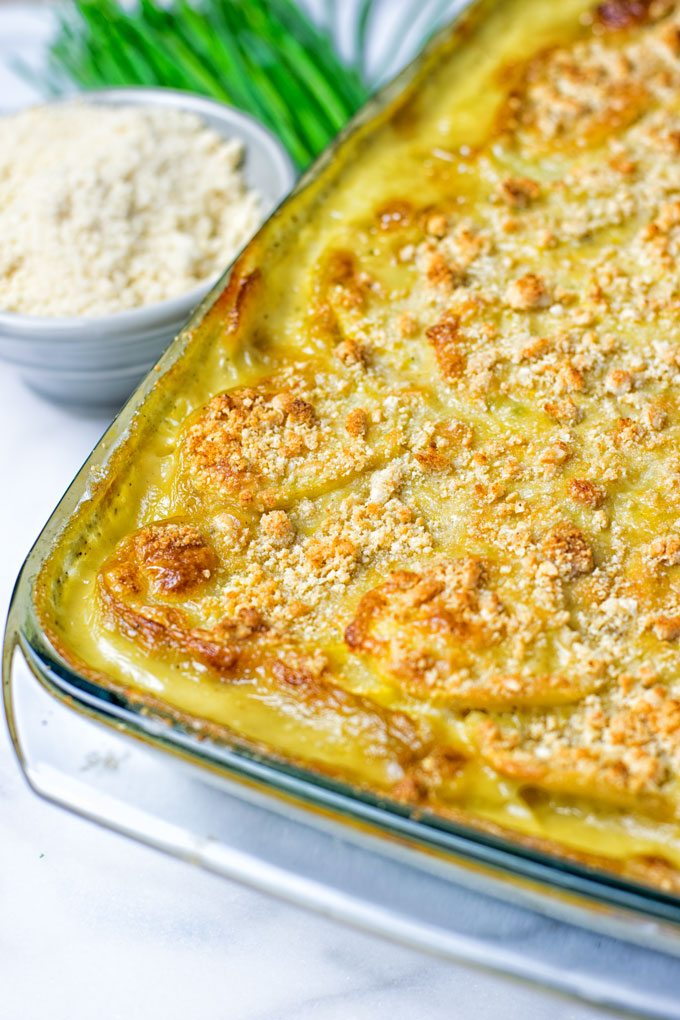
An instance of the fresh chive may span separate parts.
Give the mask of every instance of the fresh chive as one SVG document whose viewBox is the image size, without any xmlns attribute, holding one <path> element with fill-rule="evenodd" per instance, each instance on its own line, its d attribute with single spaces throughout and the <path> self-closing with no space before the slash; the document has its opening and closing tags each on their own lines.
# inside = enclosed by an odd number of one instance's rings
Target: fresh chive
<svg viewBox="0 0 680 1020">
<path fill-rule="evenodd" d="M 299 41 L 295 36 L 285 31 L 279 26 L 267 21 L 266 0 L 250 0 L 249 7 L 260 14 L 260 34 L 267 32 L 274 49 L 274 55 L 278 54 L 279 59 L 286 68 L 288 74 L 298 79 L 301 86 L 306 89 L 312 102 L 317 102 L 338 131 L 367 97 L 365 92 L 358 102 L 348 100 L 328 78 L 328 70 L 319 65 L 311 53 Z"/>
<path fill-rule="evenodd" d="M 339 122 L 333 118 L 331 113 L 306 86 L 304 79 L 298 76 L 299 70 L 293 63 L 288 61 L 287 55 L 260 35 L 254 34 L 250 36 L 244 36 L 244 43 L 255 65 L 271 77 L 272 85 L 279 95 L 286 95 L 287 110 L 295 110 L 295 119 L 301 131 L 310 142 L 313 148 L 325 145 L 327 141 L 335 135 L 347 118 L 343 117 Z"/>
<path fill-rule="evenodd" d="M 324 34 L 320 33 L 298 5 L 296 0 L 268 0 L 268 4 L 285 29 L 303 45 L 310 60 L 326 71 L 327 81 L 345 94 L 356 109 L 366 98 L 367 90 L 354 70 L 343 63 L 332 43 Z"/>
<path fill-rule="evenodd" d="M 131 0 L 130 4 L 111 0 L 66 0 L 58 15 L 57 33 L 49 48 L 45 70 L 38 73 L 20 65 L 20 73 L 51 95 L 69 91 L 73 83 L 85 89 L 119 85 L 157 85 L 197 92 L 225 101 L 255 116 L 278 135 L 300 169 L 307 165 L 330 141 L 373 91 L 368 78 L 368 42 L 377 0 L 359 0 L 353 28 L 355 60 L 349 65 L 335 48 L 337 0 L 324 0 L 324 19 L 318 25 L 295 0 Z M 390 62 L 413 27 L 427 18 L 433 28 L 450 0 L 405 0 L 405 13 L 387 47 Z"/>
</svg>

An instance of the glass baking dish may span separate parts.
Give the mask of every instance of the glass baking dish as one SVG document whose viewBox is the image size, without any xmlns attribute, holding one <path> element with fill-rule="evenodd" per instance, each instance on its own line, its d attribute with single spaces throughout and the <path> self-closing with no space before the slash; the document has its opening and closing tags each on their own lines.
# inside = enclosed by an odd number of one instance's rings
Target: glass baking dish
<svg viewBox="0 0 680 1020">
<path fill-rule="evenodd" d="M 227 291 L 228 272 L 140 387 L 91 454 L 46 525 L 26 561 L 17 582 L 8 618 L 3 661 L 5 706 L 13 739 L 26 768 L 14 710 L 16 675 L 27 667 L 45 690 L 76 711 L 166 754 L 186 761 L 250 796 L 255 788 L 275 812 L 302 811 L 309 825 L 323 828 L 332 823 L 349 842 L 371 840 L 378 853 L 407 860 L 414 869 L 441 875 L 570 922 L 680 956 L 680 897 L 594 867 L 558 857 L 424 810 L 410 807 L 286 761 L 243 740 L 198 730 L 128 693 L 106 687 L 74 670 L 50 643 L 36 612 L 36 577 L 77 508 L 94 499 L 112 461 L 129 442 L 140 441 L 145 429 L 152 428 L 160 397 L 159 378 L 168 376 L 179 387 L 197 349 L 194 341 Z M 497 5 L 487 0 L 471 3 L 463 21 L 444 30 L 415 62 L 372 101 L 338 142 L 301 181 L 293 195 L 274 216 L 295 217 L 295 202 L 321 194 L 328 179 L 381 118 L 391 115 L 404 95 L 416 89 L 434 63 L 453 48 Z M 571 0 L 564 8 L 575 9 L 583 0 Z M 97 810 L 86 810 L 94 818 Z"/>
</svg>

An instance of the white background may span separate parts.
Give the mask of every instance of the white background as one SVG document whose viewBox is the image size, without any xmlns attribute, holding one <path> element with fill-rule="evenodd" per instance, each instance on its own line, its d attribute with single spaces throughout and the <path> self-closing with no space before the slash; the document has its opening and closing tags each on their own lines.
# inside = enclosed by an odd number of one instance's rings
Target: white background
<svg viewBox="0 0 680 1020">
<path fill-rule="evenodd" d="M 599 1012 L 518 983 L 428 958 L 357 933 L 263 897 L 99 829 L 39 800 L 25 785 L 12 754 L 4 725 L 0 722 L 0 1020 L 180 1020 L 204 1017 L 216 1020 L 470 1020 L 593 1020 Z M 4 618 L 14 579 L 25 554 L 63 490 L 107 424 L 108 415 L 86 418 L 47 404 L 27 390 L 13 371 L 0 363 L 0 621 Z M 28 61 L 39 62 L 41 43 L 48 31 L 46 16 L 16 5 L 0 5 L 0 109 L 28 102 L 33 94 L 2 66 L 3 55 L 21 53 Z"/>
</svg>

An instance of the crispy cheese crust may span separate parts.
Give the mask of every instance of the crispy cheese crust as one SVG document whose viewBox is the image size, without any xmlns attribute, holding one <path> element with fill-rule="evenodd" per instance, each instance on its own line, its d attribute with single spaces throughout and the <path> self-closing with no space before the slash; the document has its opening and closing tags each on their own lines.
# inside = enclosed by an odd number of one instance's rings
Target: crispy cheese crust
<svg viewBox="0 0 680 1020">
<path fill-rule="evenodd" d="M 668 886 L 680 857 L 680 328 L 680 10 L 672 3 L 607 0 L 577 20 L 569 38 L 505 69 L 503 96 L 486 139 L 454 150 L 416 133 L 410 190 L 381 197 L 358 219 L 337 212 L 333 229 L 303 235 L 315 258 L 293 284 L 300 289 L 289 311 L 276 316 L 282 293 L 268 302 L 266 265 L 239 271 L 216 321 L 238 367 L 183 413 L 163 450 L 163 498 L 148 497 L 129 532 L 96 564 L 100 634 L 142 650 L 151 670 L 167 664 L 222 692 L 237 685 L 278 700 L 284 732 L 293 717 L 318 723 L 318 746 L 298 744 L 292 757 L 314 764 L 333 727 L 346 747 L 359 746 L 354 767 L 337 765 L 338 774 L 407 802 L 520 832 L 562 853 L 588 855 L 596 826 L 613 836 L 591 859 Z M 379 782 L 365 770 L 372 755 L 385 765 Z M 277 751 L 283 739 L 274 728 L 265 739 Z"/>
</svg>

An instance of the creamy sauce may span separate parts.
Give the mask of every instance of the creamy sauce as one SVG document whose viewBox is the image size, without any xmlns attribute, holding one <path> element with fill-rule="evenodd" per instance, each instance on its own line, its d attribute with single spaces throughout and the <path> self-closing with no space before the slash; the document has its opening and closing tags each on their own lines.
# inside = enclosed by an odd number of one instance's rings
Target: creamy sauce
<svg viewBox="0 0 680 1020">
<path fill-rule="evenodd" d="M 420 737 L 456 762 L 436 770 L 427 801 L 579 853 L 624 861 L 650 856 L 680 865 L 680 832 L 673 818 L 671 782 L 660 784 L 663 807 L 644 789 L 639 800 L 615 788 L 609 772 L 592 796 L 557 763 L 552 775 L 520 770 L 507 734 L 516 728 L 534 756 L 534 737 L 523 732 L 532 712 L 570 719 L 623 669 L 639 680 L 653 655 L 664 678 L 677 679 L 677 652 L 647 632 L 621 638 L 625 664 L 609 631 L 600 648 L 581 619 L 605 598 L 585 588 L 617 554 L 620 531 L 635 551 L 666 530 L 671 517 L 662 492 L 676 433 L 642 467 L 629 462 L 607 485 L 565 489 L 588 473 L 600 454 L 591 427 L 588 382 L 570 389 L 586 408 L 584 422 L 558 426 L 545 410 L 544 378 L 491 372 L 483 397 L 455 360 L 459 353 L 445 318 L 468 284 L 450 263 L 436 261 L 449 241 L 462 259 L 457 224 L 478 219 L 491 235 L 500 221 L 495 188 L 528 175 L 546 193 L 573 168 L 574 156 L 561 145 L 512 145 L 497 124 L 524 59 L 590 31 L 579 23 L 590 3 L 521 0 L 501 5 L 475 24 L 463 45 L 446 41 L 410 96 L 347 144 L 331 167 L 269 224 L 246 254 L 240 274 L 261 273 L 233 329 L 232 302 L 218 303 L 198 328 L 178 366 L 157 384 L 111 475 L 69 525 L 44 573 L 40 613 L 64 657 L 117 686 L 144 692 L 178 711 L 370 788 L 417 800 L 404 782 L 415 775 L 399 713 L 420 725 Z M 276 680 L 264 664 L 227 678 L 196 655 L 134 639 L 104 611 L 98 594 L 102 568 L 132 531 L 186 517 L 209 535 L 221 565 L 202 593 L 178 601 L 187 627 L 215 628 L 223 616 L 236 617 L 249 591 L 268 622 L 308 655 L 321 648 L 327 675 L 354 699 L 342 708 Z M 197 450 L 185 438 L 214 394 L 276 381 L 281 393 L 296 387 L 302 363 L 314 365 L 315 422 L 290 429 L 283 439 L 321 435 L 322 451 L 314 477 L 292 466 L 280 481 L 264 445 L 252 505 L 237 500 L 252 476 L 220 493 L 190 470 Z M 546 610 L 545 638 L 531 638 L 520 680 L 529 692 L 520 706 L 499 685 L 499 671 L 508 670 L 509 640 L 497 637 L 524 595 L 513 552 L 497 548 L 499 530 L 510 518 L 507 487 L 480 497 L 466 457 L 496 449 L 504 466 L 519 435 L 546 467 L 532 474 L 528 464 L 510 500 L 525 507 L 546 561 L 563 574 L 562 603 Z M 478 644 L 463 652 L 418 618 L 380 616 L 355 655 L 343 635 L 359 606 L 397 570 L 423 570 L 443 555 L 459 560 L 471 552 L 489 561 L 498 583 L 470 582 Z M 507 287 L 488 315 L 488 332 L 523 329 L 521 314 L 528 311 L 526 343 L 536 342 L 562 313 L 559 294 L 545 301 L 528 269 L 561 279 L 569 294 L 587 286 L 559 244 L 536 248 L 537 231 L 509 225 L 506 259 L 496 236 L 488 274 L 507 273 Z M 301 565 L 314 561 L 309 542 L 325 540 L 320 558 L 333 556 L 343 536 L 359 547 L 346 579 L 332 586 L 324 573 L 312 576 L 318 592 L 310 597 Z M 645 210 L 598 226 L 596 236 L 580 239 L 583 265 L 605 248 L 630 243 Z M 281 508 L 295 535 L 289 550 L 273 541 L 265 559 L 262 518 Z M 445 665 L 416 678 L 393 666 L 408 642 L 428 661 Z M 498 729 L 497 742 L 485 750 L 477 735 L 478 711 Z M 601 427 L 613 430 L 624 415 L 612 398 L 601 413 Z M 570 493 L 568 535 L 547 527 Z M 620 530 L 596 526 L 600 497 L 610 517 L 620 508 Z M 459 425 L 454 437 L 427 441 L 431 422 Z M 486 252 L 471 253 L 470 276 L 484 286 Z M 324 468 L 340 450 L 348 465 L 341 482 Z M 337 422 L 351 410 L 359 438 L 350 442 Z M 531 694 L 529 680 L 556 677 L 547 702 L 544 684 Z M 298 618 L 290 612 L 292 584 L 306 605 Z M 267 603 L 263 591 L 270 573 L 280 587 Z M 265 478 L 275 504 L 259 506 Z M 431 344 L 423 339 L 424 328 L 443 323 Z M 670 430 L 680 423 L 675 406 L 667 400 Z M 366 505 L 378 506 L 373 526 L 362 515 Z M 644 324 L 631 331 L 642 348 L 646 340 Z M 476 703 L 480 683 L 488 683 L 487 702 Z M 489 492 L 499 479 L 490 471 L 483 481 Z M 650 402 L 666 392 L 650 383 Z M 334 533 L 333 522 L 346 520 L 345 531 Z M 554 619 L 564 614 L 564 640 Z M 546 200 L 546 224 L 556 212 Z"/>
</svg>

